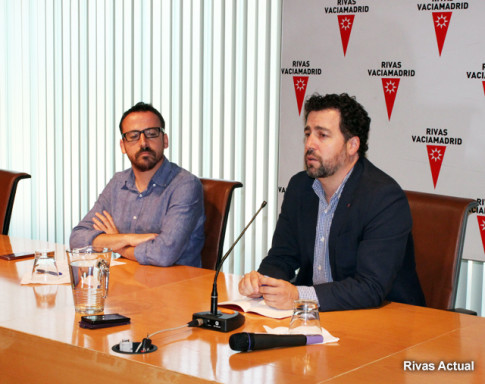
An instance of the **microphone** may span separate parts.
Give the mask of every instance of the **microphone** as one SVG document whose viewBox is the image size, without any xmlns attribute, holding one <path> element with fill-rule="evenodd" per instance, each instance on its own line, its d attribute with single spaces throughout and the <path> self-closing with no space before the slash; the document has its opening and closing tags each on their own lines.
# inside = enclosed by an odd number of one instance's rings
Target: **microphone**
<svg viewBox="0 0 485 384">
<path fill-rule="evenodd" d="M 235 246 L 255 219 L 261 210 L 268 204 L 264 200 L 260 207 L 235 241 L 217 265 L 213 285 L 211 296 L 211 308 L 210 312 L 199 312 L 193 314 L 193 320 L 202 320 L 201 328 L 205 328 L 223 332 L 229 332 L 243 325 L 245 320 L 243 315 L 236 311 L 231 314 L 223 313 L 217 310 L 218 297 L 217 284 L 217 279 L 223 264 Z"/>
<path fill-rule="evenodd" d="M 323 336 L 319 334 L 309 335 L 305 335 L 301 334 L 297 335 L 284 335 L 266 334 L 250 333 L 245 332 L 241 333 L 236 333 L 230 336 L 229 341 L 230 348 L 236 351 L 244 351 L 242 352 L 257 350 L 261 350 L 280 347 L 284 347 L 301 346 L 322 343 L 323 341 Z"/>
</svg>

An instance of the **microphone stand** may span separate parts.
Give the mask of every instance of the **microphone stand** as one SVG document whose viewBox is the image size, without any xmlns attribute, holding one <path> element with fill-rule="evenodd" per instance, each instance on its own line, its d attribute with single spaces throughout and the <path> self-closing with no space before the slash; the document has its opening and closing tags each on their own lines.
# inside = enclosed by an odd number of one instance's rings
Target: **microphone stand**
<svg viewBox="0 0 485 384">
<path fill-rule="evenodd" d="M 236 240 L 217 265 L 211 296 L 211 310 L 208 312 L 199 312 L 193 314 L 193 320 L 201 319 L 202 323 L 200 327 L 214 330 L 222 332 L 229 332 L 243 325 L 245 320 L 243 315 L 236 311 L 231 314 L 223 313 L 217 310 L 218 301 L 217 278 L 224 262 L 230 254 L 235 246 L 255 219 L 261 210 L 268 204 L 265 200 L 263 202 L 258 210 Z"/>
</svg>

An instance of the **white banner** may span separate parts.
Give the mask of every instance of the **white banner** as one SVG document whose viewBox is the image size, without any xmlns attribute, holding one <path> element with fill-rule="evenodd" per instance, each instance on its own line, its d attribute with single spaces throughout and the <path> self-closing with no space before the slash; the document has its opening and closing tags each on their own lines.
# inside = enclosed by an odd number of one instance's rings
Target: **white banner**
<svg viewBox="0 0 485 384">
<path fill-rule="evenodd" d="M 279 179 L 280 202 L 290 177 L 303 169 L 303 103 L 312 93 L 346 93 L 357 98 L 372 118 L 369 142 L 368 159 L 396 179 L 403 189 L 476 199 L 479 203 L 479 209 L 469 217 L 464 252 L 464 258 L 485 261 L 485 255 L 485 106 L 485 22 L 485 1 L 459 1 L 319 0 L 283 0 L 282 31 Z"/>
</svg>

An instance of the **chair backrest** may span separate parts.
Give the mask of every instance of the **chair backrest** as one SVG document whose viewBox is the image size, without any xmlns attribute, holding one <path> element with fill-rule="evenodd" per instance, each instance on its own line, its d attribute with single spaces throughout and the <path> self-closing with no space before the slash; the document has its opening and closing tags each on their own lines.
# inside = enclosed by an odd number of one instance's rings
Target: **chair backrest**
<svg viewBox="0 0 485 384">
<path fill-rule="evenodd" d="M 4 170 L 0 170 L 0 226 L 1 234 L 6 235 L 8 234 L 9 227 L 16 191 L 18 182 L 22 179 L 31 177 L 29 174 L 20 172 L 15 172 Z"/>
<path fill-rule="evenodd" d="M 243 187 L 242 183 L 235 181 L 231 181 L 211 179 L 206 179 L 202 178 L 201 181 L 203 186 L 204 196 L 204 205 L 206 218 L 205 225 L 205 243 L 201 253 L 202 267 L 215 270 L 222 256 L 225 233 L 232 195 L 235 188 Z"/>
<path fill-rule="evenodd" d="M 439 309 L 454 309 L 458 280 L 463 249 L 466 225 L 469 211 L 478 205 L 476 200 L 411 191 L 405 191 L 409 202 L 413 221 L 412 231 L 414 242 L 417 273 L 425 296 L 427 306 Z"/>
</svg>

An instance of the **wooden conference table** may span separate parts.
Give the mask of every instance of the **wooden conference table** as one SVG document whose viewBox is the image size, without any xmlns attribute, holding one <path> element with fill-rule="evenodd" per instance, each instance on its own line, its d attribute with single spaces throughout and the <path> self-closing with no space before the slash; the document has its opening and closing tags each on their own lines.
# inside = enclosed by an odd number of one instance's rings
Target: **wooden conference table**
<svg viewBox="0 0 485 384">
<path fill-rule="evenodd" d="M 485 383 L 485 318 L 393 303 L 374 309 L 321 313 L 321 324 L 333 335 L 341 339 L 338 343 L 239 353 L 231 350 L 228 344 L 230 334 L 188 327 L 156 335 L 151 338 L 159 350 L 145 355 L 131 355 L 115 353 L 110 348 L 124 339 L 139 341 L 149 333 L 186 324 L 195 312 L 209 310 L 214 271 L 182 266 L 166 268 L 139 265 L 131 260 L 111 268 L 110 290 L 104 313 L 120 313 L 132 318 L 130 325 L 88 331 L 78 326 L 80 315 L 75 314 L 70 285 L 50 286 L 47 292 L 34 285 L 20 285 L 21 277 L 31 269 L 33 261 L 29 259 L 21 261 L 0 261 L 0 383 L 183 383 L 206 382 L 239 383 L 387 383 Z M 64 246 L 0 236 L 0 253 L 55 247 L 58 259 L 64 258 Z M 288 325 L 290 319 L 276 320 L 246 313 L 246 323 L 234 332 L 264 332 L 262 324 L 274 327 Z M 239 277 L 220 273 L 218 284 L 220 301 L 236 297 Z M 447 363 L 473 362 L 474 370 L 470 372 L 438 371 L 440 361 Z M 432 371 L 404 370 L 405 361 L 411 364 L 434 363 L 436 369 Z"/>
</svg>

